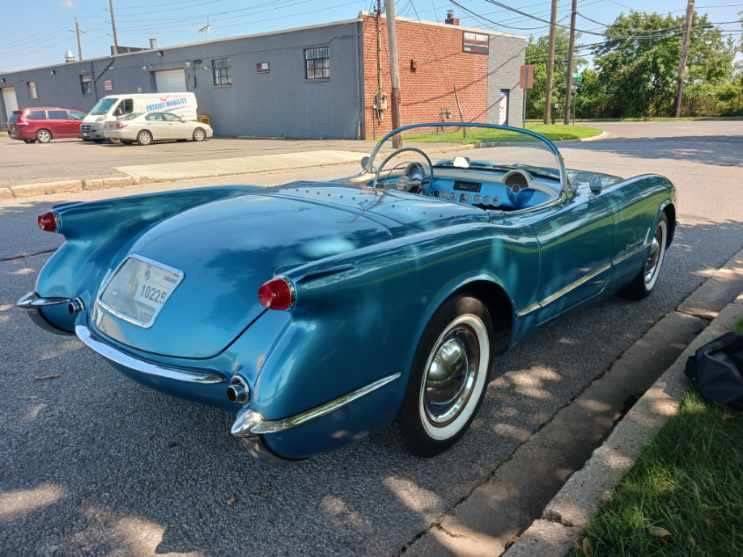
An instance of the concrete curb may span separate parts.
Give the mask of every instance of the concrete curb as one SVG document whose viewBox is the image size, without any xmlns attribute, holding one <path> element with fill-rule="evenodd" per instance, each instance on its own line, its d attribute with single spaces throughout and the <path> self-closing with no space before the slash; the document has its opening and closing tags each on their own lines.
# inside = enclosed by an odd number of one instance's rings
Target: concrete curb
<svg viewBox="0 0 743 557">
<path fill-rule="evenodd" d="M 83 180 L 63 180 L 58 181 L 36 183 L 16 185 L 8 187 L 14 198 L 20 198 L 35 197 L 57 193 L 78 192 L 83 190 Z"/>
<path fill-rule="evenodd" d="M 580 138 L 579 141 L 582 142 L 589 142 L 596 141 L 608 138 L 611 134 L 605 131 L 602 131 L 602 133 L 598 135 L 586 138 Z"/>
<path fill-rule="evenodd" d="M 648 444 L 667 421 L 677 413 L 679 402 L 687 390 L 687 383 L 684 374 L 687 359 L 703 344 L 732 329 L 738 319 L 743 318 L 743 293 L 719 311 L 714 319 L 687 347 L 668 369 L 638 401 L 616 426 L 609 437 L 592 455 L 581 470 L 574 473 L 546 506 L 540 519 L 534 521 L 503 556 L 508 557 L 523 557 L 537 554 L 546 557 L 560 557 L 566 554 L 578 541 L 591 518 L 611 495 L 612 491 L 634 464 L 644 446 Z"/>
<path fill-rule="evenodd" d="M 98 190 L 119 187 L 124 187 L 141 184 L 140 180 L 131 176 L 113 176 L 111 177 L 85 179 L 82 181 L 83 185 L 83 190 L 89 191 L 92 190 Z"/>
</svg>

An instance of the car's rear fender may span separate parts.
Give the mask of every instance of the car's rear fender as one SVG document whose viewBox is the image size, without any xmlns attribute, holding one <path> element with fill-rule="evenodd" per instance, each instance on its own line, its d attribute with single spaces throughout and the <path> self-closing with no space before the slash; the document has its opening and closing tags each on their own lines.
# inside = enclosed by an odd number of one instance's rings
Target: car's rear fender
<svg viewBox="0 0 743 557">
<path fill-rule="evenodd" d="M 143 232 L 152 226 L 173 215 L 212 201 L 243 195 L 259 189 L 251 186 L 229 186 L 217 188 L 202 188 L 133 196 L 86 203 L 69 203 L 56 206 L 52 209 L 57 216 L 58 230 L 66 240 L 49 259 L 39 273 L 36 283 L 36 293 L 43 297 L 79 298 L 89 308 L 106 273 L 116 266 Z M 52 325 L 67 332 L 74 331 L 74 317 L 62 308 L 57 307 L 39 310 Z"/>
<path fill-rule="evenodd" d="M 535 241 L 504 235 L 498 237 L 498 227 L 487 222 L 451 227 L 445 232 L 429 231 L 385 242 L 295 269 L 287 274 L 296 284 L 296 306 L 290 311 L 291 319 L 263 363 L 249 408 L 268 421 L 285 420 L 389 378 L 380 388 L 332 412 L 280 433 L 266 434 L 266 441 L 276 452 L 296 458 L 328 449 L 388 424 L 396 415 L 403 399 L 417 345 L 430 318 L 447 298 L 470 284 L 488 282 L 508 293 L 508 297 L 528 297 L 536 288 L 538 253 Z M 305 436 L 313 432 L 311 448 Z M 492 269 L 502 269 L 503 276 L 496 274 Z M 514 271 L 517 267 L 523 269 L 523 276 Z"/>
</svg>

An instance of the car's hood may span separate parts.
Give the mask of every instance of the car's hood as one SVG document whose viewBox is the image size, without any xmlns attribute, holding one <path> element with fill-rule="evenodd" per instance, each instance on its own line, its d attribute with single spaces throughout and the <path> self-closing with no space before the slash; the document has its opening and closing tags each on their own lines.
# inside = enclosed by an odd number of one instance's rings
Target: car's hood
<svg viewBox="0 0 743 557">
<path fill-rule="evenodd" d="M 391 232 L 380 220 L 353 210 L 306 199 L 294 199 L 272 189 L 273 193 L 257 194 L 209 203 L 189 210 L 163 221 L 146 232 L 133 244 L 130 253 L 182 272 L 184 277 L 167 300 L 152 326 L 145 328 L 128 322 L 105 311 L 97 313 L 106 316 L 96 320 L 96 327 L 103 333 L 132 348 L 164 355 L 188 358 L 207 358 L 220 352 L 264 311 L 257 299 L 257 290 L 261 284 L 283 270 L 390 238 Z"/>
</svg>

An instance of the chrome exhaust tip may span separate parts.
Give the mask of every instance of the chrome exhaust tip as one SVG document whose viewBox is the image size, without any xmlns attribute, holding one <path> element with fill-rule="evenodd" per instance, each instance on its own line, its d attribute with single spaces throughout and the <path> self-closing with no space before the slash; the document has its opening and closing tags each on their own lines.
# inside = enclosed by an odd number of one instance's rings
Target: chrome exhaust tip
<svg viewBox="0 0 743 557">
<path fill-rule="evenodd" d="M 230 401 L 240 404 L 244 404 L 248 402 L 250 397 L 250 390 L 247 384 L 243 378 L 235 374 L 232 378 L 226 392 L 227 398 Z"/>
<path fill-rule="evenodd" d="M 84 304 L 82 300 L 78 297 L 71 299 L 68 303 L 68 312 L 72 315 L 79 313 L 84 310 Z"/>
</svg>

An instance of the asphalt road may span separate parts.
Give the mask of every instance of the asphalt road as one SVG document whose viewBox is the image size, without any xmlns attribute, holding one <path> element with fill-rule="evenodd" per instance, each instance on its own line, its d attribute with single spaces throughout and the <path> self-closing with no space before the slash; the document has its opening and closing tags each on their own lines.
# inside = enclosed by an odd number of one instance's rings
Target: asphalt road
<svg viewBox="0 0 743 557">
<path fill-rule="evenodd" d="M 26 144 L 20 141 L 9 139 L 3 132 L 0 136 L 0 186 L 4 186 L 64 179 L 76 179 L 123 175 L 114 169 L 119 166 L 182 162 L 198 160 L 247 157 L 257 155 L 277 154 L 328 149 L 369 151 L 370 142 L 345 140 L 322 140 L 240 139 L 214 138 L 202 143 L 186 142 L 172 142 L 158 143 L 146 146 L 115 144 L 99 144 L 74 140 L 61 140 L 46 144 Z"/>
<path fill-rule="evenodd" d="M 562 146 L 567 165 L 628 175 L 651 171 L 667 174 L 678 185 L 680 225 L 655 293 L 642 303 L 631 303 L 612 298 L 579 310 L 550 324 L 499 360 L 500 375 L 490 386 L 478 420 L 456 448 L 432 460 L 419 460 L 406 455 L 394 430 L 379 433 L 344 449 L 303 462 L 277 466 L 251 460 L 227 434 L 222 413 L 150 391 L 124 378 L 73 338 L 53 336 L 37 329 L 13 305 L 14 300 L 33 287 L 34 276 L 48 255 L 20 256 L 54 247 L 56 237 L 34 230 L 33 215 L 61 197 L 0 205 L 0 441 L 0 554 L 128 554 L 381 555 L 398 554 L 411 540 L 494 471 L 523 442 L 569 402 L 649 328 L 703 281 L 706 268 L 718 266 L 743 247 L 743 122 L 686 122 L 676 123 L 606 125 L 613 139 Z M 316 176 L 348 173 L 346 167 L 312 171 Z M 293 176 L 246 177 L 245 181 L 282 181 Z M 134 191 L 84 194 L 88 198 Z"/>
</svg>

